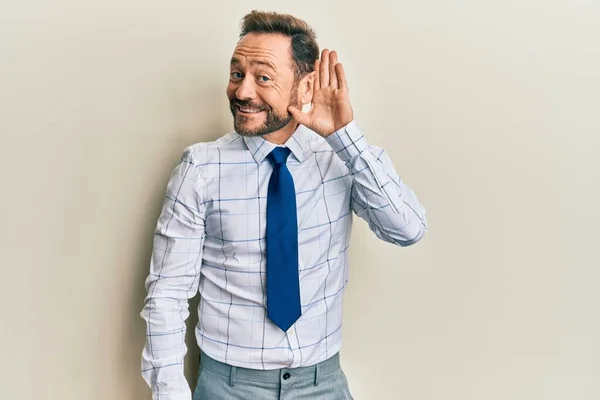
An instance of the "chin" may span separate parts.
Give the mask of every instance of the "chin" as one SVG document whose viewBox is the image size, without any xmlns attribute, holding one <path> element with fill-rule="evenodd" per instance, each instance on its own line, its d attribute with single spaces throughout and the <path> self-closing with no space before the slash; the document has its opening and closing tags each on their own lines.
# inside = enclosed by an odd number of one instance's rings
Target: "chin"
<svg viewBox="0 0 600 400">
<path fill-rule="evenodd" d="M 237 133 L 243 136 L 249 136 L 247 137 L 256 136 L 260 136 L 263 129 L 261 129 L 262 125 L 251 124 L 245 123 L 234 123 L 234 128 Z"/>
</svg>

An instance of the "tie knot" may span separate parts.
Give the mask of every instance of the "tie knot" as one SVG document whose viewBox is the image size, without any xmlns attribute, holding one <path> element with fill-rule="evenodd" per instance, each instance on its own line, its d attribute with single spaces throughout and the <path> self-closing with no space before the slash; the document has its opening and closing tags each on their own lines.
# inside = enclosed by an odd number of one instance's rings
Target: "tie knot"
<svg viewBox="0 0 600 400">
<path fill-rule="evenodd" d="M 284 147 L 277 147 L 272 150 L 272 151 L 267 157 L 272 164 L 275 165 L 285 164 L 288 157 L 291 152 L 292 151 L 288 148 Z"/>
</svg>

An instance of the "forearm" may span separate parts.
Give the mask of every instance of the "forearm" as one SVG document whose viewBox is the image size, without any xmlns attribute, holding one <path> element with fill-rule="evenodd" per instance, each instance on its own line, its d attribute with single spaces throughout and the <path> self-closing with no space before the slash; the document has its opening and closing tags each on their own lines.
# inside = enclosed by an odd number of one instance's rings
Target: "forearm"
<svg viewBox="0 0 600 400">
<path fill-rule="evenodd" d="M 185 320 L 187 316 L 187 301 L 164 298 L 148 298 L 141 315 L 146 322 L 146 333 L 147 339 L 142 355 L 142 376 L 152 390 L 154 400 L 189 400 L 191 396 L 189 386 L 184 375 L 184 359 L 187 349 L 185 343 Z"/>
<path fill-rule="evenodd" d="M 346 165 L 353 177 L 352 200 L 352 207 L 356 214 L 367 221 L 370 228 L 380 239 L 403 246 L 407 246 L 415 243 L 423 237 L 427 229 L 427 225 L 424 208 L 420 203 L 412 189 L 407 186 L 398 175 L 386 152 L 382 149 L 369 144 L 361 133 L 354 120 L 343 128 L 328 136 L 327 140 L 333 149 Z"/>
</svg>

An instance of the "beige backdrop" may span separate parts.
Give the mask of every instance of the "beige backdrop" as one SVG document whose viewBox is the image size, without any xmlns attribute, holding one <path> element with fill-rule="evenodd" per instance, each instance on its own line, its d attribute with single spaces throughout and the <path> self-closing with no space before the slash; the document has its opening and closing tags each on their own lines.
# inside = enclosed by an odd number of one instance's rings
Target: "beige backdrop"
<svg viewBox="0 0 600 400">
<path fill-rule="evenodd" d="M 284 6 L 278 1 L 235 2 L 110 0 L 4 1 L 0 13 L 0 174 L 1 346 L 0 397 L 4 400 L 126 400 L 150 399 L 139 372 L 140 354 L 145 338 L 141 310 L 154 228 L 168 178 L 183 149 L 194 142 L 212 140 L 232 129 L 224 88 L 241 17 L 253 8 L 290 12 L 309 21 L 317 31 L 321 45 L 337 49 L 347 71 L 356 118 L 369 140 L 389 151 L 402 178 L 414 189 L 428 211 L 429 234 L 413 248 L 401 249 L 377 240 L 362 221 L 355 224 L 351 255 L 351 280 L 346 299 L 342 361 L 357 400 L 596 400 L 600 398 L 600 265 L 597 227 L 600 223 L 600 6 L 597 1 L 507 0 L 326 2 L 306 1 Z M 197 352 L 195 345 L 188 358 L 188 378 L 195 380 Z"/>
</svg>

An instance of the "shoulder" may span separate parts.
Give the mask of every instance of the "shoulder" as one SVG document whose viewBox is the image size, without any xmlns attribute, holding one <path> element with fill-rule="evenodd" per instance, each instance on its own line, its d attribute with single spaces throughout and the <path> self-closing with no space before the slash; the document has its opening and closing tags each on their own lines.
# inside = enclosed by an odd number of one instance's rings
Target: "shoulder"
<svg viewBox="0 0 600 400">
<path fill-rule="evenodd" d="M 243 146 L 243 141 L 241 136 L 234 132 L 230 132 L 213 141 L 195 143 L 185 148 L 181 157 L 181 162 L 185 162 L 190 164 L 195 167 L 200 168 L 209 164 L 218 159 L 220 150 L 228 150 L 242 148 Z"/>
</svg>

